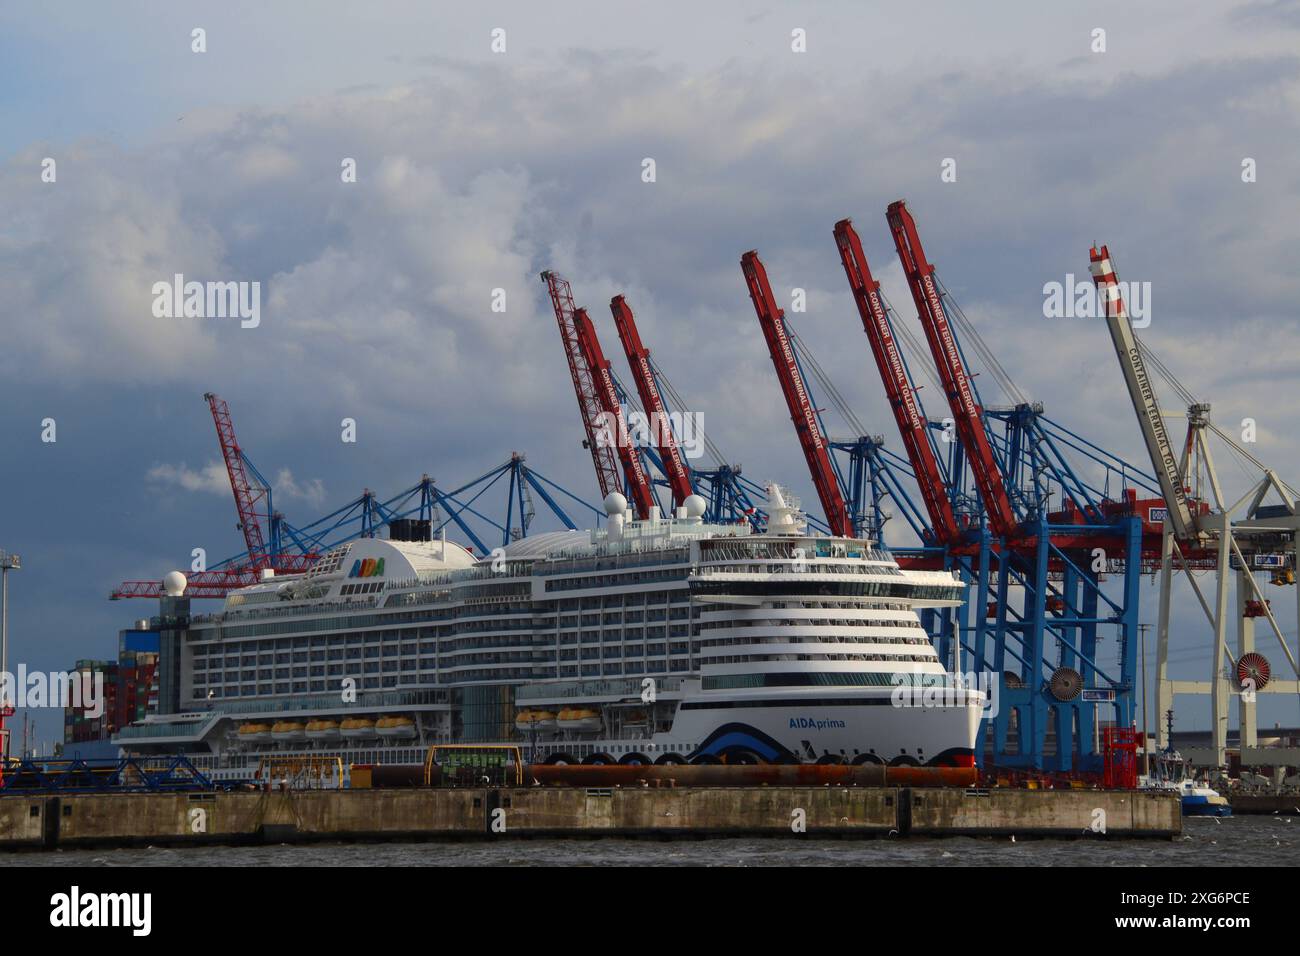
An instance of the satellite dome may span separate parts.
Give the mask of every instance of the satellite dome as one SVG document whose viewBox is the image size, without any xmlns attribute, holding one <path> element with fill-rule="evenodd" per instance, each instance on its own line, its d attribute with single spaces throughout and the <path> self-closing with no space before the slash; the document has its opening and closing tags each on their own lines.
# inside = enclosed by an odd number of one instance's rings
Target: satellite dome
<svg viewBox="0 0 1300 956">
<path fill-rule="evenodd" d="M 628 500 L 624 495 L 618 492 L 612 492 L 604 498 L 604 507 L 607 515 L 621 514 L 627 511 L 628 507 Z"/>
<path fill-rule="evenodd" d="M 697 494 L 690 494 L 682 501 L 682 506 L 685 510 L 688 517 L 693 518 L 697 518 L 702 517 L 707 509 L 707 502 L 703 497 Z"/>
<path fill-rule="evenodd" d="M 180 597 L 186 588 L 188 583 L 185 575 L 178 571 L 171 571 L 163 579 L 162 584 L 164 591 L 168 597 Z"/>
</svg>

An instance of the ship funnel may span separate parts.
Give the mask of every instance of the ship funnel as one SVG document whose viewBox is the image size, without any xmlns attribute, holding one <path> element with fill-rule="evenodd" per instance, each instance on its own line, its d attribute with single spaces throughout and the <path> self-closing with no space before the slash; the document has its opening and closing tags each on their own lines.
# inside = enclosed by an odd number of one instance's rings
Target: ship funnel
<svg viewBox="0 0 1300 956">
<path fill-rule="evenodd" d="M 768 497 L 767 511 L 768 513 L 767 534 L 803 534 L 807 526 L 799 507 L 799 502 L 773 481 L 767 485 Z"/>
</svg>

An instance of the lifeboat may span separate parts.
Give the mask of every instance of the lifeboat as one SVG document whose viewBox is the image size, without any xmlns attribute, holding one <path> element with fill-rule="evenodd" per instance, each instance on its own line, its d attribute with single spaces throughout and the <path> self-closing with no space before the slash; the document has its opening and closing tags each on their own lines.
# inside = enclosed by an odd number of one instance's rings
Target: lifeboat
<svg viewBox="0 0 1300 956">
<path fill-rule="evenodd" d="M 581 733 L 592 733 L 599 732 L 604 725 L 599 711 L 589 708 L 564 708 L 557 714 L 556 725 L 560 730 Z"/>
<path fill-rule="evenodd" d="M 515 724 L 517 729 L 525 734 L 538 733 L 552 734 L 557 728 L 556 713 L 545 710 L 523 710 L 517 714 Z"/>
<path fill-rule="evenodd" d="M 367 718 L 347 718 L 340 725 L 340 733 L 344 738 L 353 740 L 364 739 L 371 739 L 376 736 L 375 721 Z"/>
<path fill-rule="evenodd" d="M 257 743 L 268 742 L 271 738 L 271 727 L 265 723 L 249 722 L 241 725 L 238 732 L 239 740 L 248 742 Z"/>
<path fill-rule="evenodd" d="M 339 722 L 332 720 L 312 720 L 307 723 L 305 730 L 305 735 L 309 740 L 318 741 L 327 741 L 336 740 L 340 737 Z"/>
<path fill-rule="evenodd" d="M 297 742 L 305 739 L 304 723 L 297 721 L 277 721 L 271 728 L 271 738 L 277 742 Z"/>
<path fill-rule="evenodd" d="M 409 739 L 416 736 L 416 729 L 415 722 L 408 716 L 385 716 L 376 721 L 374 727 L 375 731 L 381 738 L 390 739 Z"/>
</svg>

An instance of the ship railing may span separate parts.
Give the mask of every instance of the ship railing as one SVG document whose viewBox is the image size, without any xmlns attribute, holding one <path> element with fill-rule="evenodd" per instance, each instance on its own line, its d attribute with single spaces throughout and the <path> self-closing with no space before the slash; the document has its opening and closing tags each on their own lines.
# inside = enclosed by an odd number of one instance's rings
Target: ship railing
<svg viewBox="0 0 1300 956">
<path fill-rule="evenodd" d="M 625 697 L 631 696 L 640 697 L 644 687 L 642 678 L 625 678 L 611 680 L 587 681 L 576 684 L 538 684 L 517 688 L 515 701 L 520 702 L 534 699 L 567 698 L 575 699 L 612 696 Z M 654 676 L 656 693 L 680 691 L 682 683 L 682 678 Z"/>
<path fill-rule="evenodd" d="M 566 558 L 548 562 L 546 566 L 535 569 L 537 576 L 547 576 L 609 570 L 625 570 L 654 565 L 669 565 L 687 563 L 690 556 L 689 547 L 661 550 Z"/>
<path fill-rule="evenodd" d="M 236 714 L 346 708 L 357 709 L 447 703 L 449 694 L 445 688 L 424 688 L 407 690 L 367 691 L 358 692 L 356 701 L 343 702 L 340 694 L 320 694 L 286 700 L 242 701 L 235 703 L 224 703 L 217 701 L 196 702 L 195 706 L 226 714 Z"/>
<path fill-rule="evenodd" d="M 330 694 L 276 701 L 245 701 L 230 703 L 202 701 L 194 705 L 205 712 L 202 718 L 171 721 L 166 723 L 142 722 L 124 727 L 114 736 L 113 741 L 171 737 L 204 737 L 214 722 L 225 717 L 235 717 L 246 714 L 288 713 L 329 709 L 363 710 L 425 705 L 447 705 L 449 699 L 447 689 L 422 689 L 407 691 L 364 691 L 359 693 L 355 702 L 344 703 L 339 695 Z"/>
<path fill-rule="evenodd" d="M 266 608 L 254 607 L 233 609 L 229 611 L 192 615 L 190 619 L 190 623 L 225 623 L 233 625 L 253 620 L 299 615 L 314 616 L 322 609 L 327 608 L 331 610 L 355 610 L 375 607 L 379 594 L 366 598 L 323 602 L 310 606 L 278 607 Z"/>
<path fill-rule="evenodd" d="M 220 715 L 211 714 L 193 715 L 179 715 L 165 722 L 155 721 L 146 721 L 121 728 L 112 738 L 113 742 L 124 739 L 176 737 L 191 737 L 201 739 L 211 728 Z"/>
<path fill-rule="evenodd" d="M 727 562 L 741 560 L 745 563 L 703 562 L 691 572 L 693 576 L 703 576 L 715 574 L 742 574 L 767 576 L 773 574 L 787 574 L 808 577 L 824 577 L 852 575 L 864 575 L 888 577 L 903 576 L 900 568 L 869 565 L 838 565 L 834 567 L 819 567 L 813 564 L 798 566 L 798 559 L 728 558 Z M 765 566 L 765 562 L 780 562 L 773 566 Z"/>
</svg>

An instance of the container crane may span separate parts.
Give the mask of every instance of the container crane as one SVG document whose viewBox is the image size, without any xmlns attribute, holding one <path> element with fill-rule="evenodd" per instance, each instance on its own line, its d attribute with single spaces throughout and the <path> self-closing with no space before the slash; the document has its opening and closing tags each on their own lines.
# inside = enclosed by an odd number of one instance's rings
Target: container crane
<svg viewBox="0 0 1300 956">
<path fill-rule="evenodd" d="M 693 493 L 691 474 L 671 429 L 667 410 L 662 398 L 650 360 L 650 354 L 641 341 L 632 310 L 622 295 L 617 295 L 611 301 L 610 306 L 622 345 L 629 364 L 642 405 L 649 418 L 660 461 L 671 490 L 674 509 L 680 507 L 687 496 Z"/>
<path fill-rule="evenodd" d="M 835 224 L 834 234 L 844 268 L 908 456 L 913 468 L 934 536 L 941 544 L 955 541 L 961 533 L 940 467 L 928 434 L 927 423 L 918 401 L 902 355 L 894 336 L 879 284 L 873 277 L 860 240 L 850 220 L 846 218 Z"/>
<path fill-rule="evenodd" d="M 650 480 L 638 450 L 631 442 L 617 388 L 614 382 L 610 363 L 605 357 L 593 324 L 585 309 L 579 308 L 574 311 L 574 323 L 584 363 L 591 372 L 604 426 L 599 440 L 607 444 L 612 440 L 627 480 L 627 489 L 637 517 L 643 520 L 649 517 L 656 504 Z"/>
<path fill-rule="evenodd" d="M 959 534 L 939 543 L 944 564 L 971 584 L 971 602 L 935 636 L 940 652 L 960 670 L 960 652 L 968 649 L 976 672 L 989 668 L 1001 676 L 1001 707 L 990 720 L 997 765 L 1080 770 L 1100 768 L 1103 755 L 1086 751 L 1087 729 L 1098 721 L 1097 706 L 1113 706 L 1117 725 L 1131 727 L 1142 536 L 1142 523 L 1125 505 L 1134 498 L 1126 490 L 1122 503 L 1108 497 L 1110 477 L 1134 478 L 1134 469 L 1087 440 L 1047 420 L 1041 405 L 1027 400 L 942 286 L 922 247 L 914 220 L 901 200 L 888 207 L 887 220 L 958 435 L 949 452 L 945 488 Z M 924 413 L 909 417 L 903 389 L 912 389 L 906 365 L 892 359 L 883 335 L 872 347 L 909 452 L 922 445 L 911 467 L 918 477 L 932 473 L 925 449 L 938 458 L 927 433 L 911 432 Z M 836 228 L 837 245 L 867 331 L 893 331 L 884 298 L 870 299 L 874 282 L 864 276 L 848 226 Z M 984 407 L 964 357 L 962 344 L 971 345 L 1014 404 L 1008 408 Z M 1109 624 L 1118 628 L 1118 668 L 1098 655 L 1099 628 Z M 1097 548 L 1113 558 L 1106 572 L 1123 568 L 1123 580 L 1106 588 L 1095 558 Z M 1100 465 L 1108 484 L 1099 489 L 1083 476 Z M 1051 510 L 1052 491 L 1060 492 L 1062 511 Z M 967 475 L 975 487 L 975 501 L 963 492 Z M 1045 742 L 1054 732 L 1058 751 L 1049 755 Z M 1009 745 L 1013 728 L 1019 744 Z"/>
<path fill-rule="evenodd" d="M 1094 246 L 1090 251 L 1090 270 L 1104 308 L 1107 326 L 1157 479 L 1167 507 L 1167 515 L 1176 537 L 1182 542 L 1196 538 L 1196 522 L 1188 502 L 1185 476 L 1180 471 L 1179 459 L 1173 450 L 1157 400 L 1155 390 L 1126 310 L 1107 247 L 1103 245 L 1100 249 Z"/>
<path fill-rule="evenodd" d="M 784 313 L 776 304 L 765 269 L 756 251 L 749 251 L 742 256 L 741 265 L 753 304 L 769 348 L 769 352 L 817 493 L 831 533 L 836 536 L 853 537 L 855 533 L 852 520 L 839 485 L 829 452 L 829 442 L 821 427 L 804 381 L 785 322 Z"/>
<path fill-rule="evenodd" d="M 587 362 L 580 345 L 573 298 L 570 283 L 553 271 L 544 271 L 540 276 L 546 283 L 561 336 L 586 435 L 583 445 L 590 451 L 602 496 L 621 491 L 620 464 L 616 450 L 608 442 L 598 441 L 599 427 L 603 410 L 595 374 Z"/>
<path fill-rule="evenodd" d="M 914 220 L 902 199 L 888 206 L 887 218 L 897 251 L 950 406 L 958 436 L 964 448 L 992 530 L 998 537 L 1009 538 L 1016 532 L 1017 521 L 990 443 L 983 415 L 964 365 L 936 284 L 933 265 L 926 259 Z"/>
<path fill-rule="evenodd" d="M 664 477 L 673 492 L 676 506 L 693 490 L 707 501 L 705 519 L 711 523 L 749 522 L 756 531 L 766 526 L 767 516 L 760 504 L 767 499 L 767 489 L 745 477 L 742 472 L 702 428 L 696 428 L 691 436 L 712 460 L 712 467 L 700 468 L 687 466 L 682 446 L 671 429 L 666 427 L 659 438 L 672 441 L 681 464 L 680 475 L 686 476 L 686 483 L 670 478 L 673 456 L 668 448 L 646 449 L 646 456 Z M 670 420 L 673 409 L 688 416 L 690 405 L 644 349 L 629 307 L 625 315 L 615 314 L 630 367 L 638 377 L 644 374 L 658 400 L 645 407 L 657 408 Z M 628 330 L 637 334 L 631 339 L 625 337 L 624 318 Z M 816 517 L 810 517 L 810 524 L 820 528 Z M 638 347 L 627 352 L 629 343 Z M 637 386 L 639 392 L 643 384 L 639 379 Z M 627 394 L 628 405 L 635 404 Z M 627 393 L 620 385 L 620 394 Z"/>
<path fill-rule="evenodd" d="M 1239 708 L 1239 736 L 1243 764 L 1249 764 L 1248 751 L 1258 746 L 1255 692 L 1300 694 L 1300 662 L 1290 648 L 1254 575 L 1271 570 L 1273 585 L 1294 584 L 1297 540 L 1300 536 L 1300 494 L 1209 420 L 1210 405 L 1198 402 L 1136 338 L 1108 248 L 1104 245 L 1090 249 L 1090 268 L 1135 413 L 1164 498 L 1166 519 L 1160 553 L 1160 590 L 1157 629 L 1156 702 L 1159 713 L 1172 709 L 1174 693 L 1208 693 L 1211 697 L 1211 764 L 1222 768 L 1226 763 L 1229 700 L 1236 695 Z M 1172 580 L 1180 570 L 1185 572 L 1214 635 L 1209 682 L 1173 681 L 1168 676 Z M 1224 496 L 1207 439 L 1211 432 L 1261 474 L 1251 489 L 1234 503 Z M 1188 430 L 1182 454 L 1175 456 L 1147 367 L 1148 359 L 1188 403 Z M 1264 618 L 1296 679 L 1277 680 L 1266 657 L 1255 651 L 1254 618 Z M 1191 572 L 1195 565 L 1214 569 L 1213 609 Z M 1231 621 L 1236 620 L 1236 655 L 1227 649 Z M 1202 471 L 1212 500 L 1205 501 L 1191 491 L 1201 487 Z M 1235 602 L 1229 599 L 1229 583 L 1236 575 Z M 1232 517 L 1239 509 L 1245 509 L 1240 520 Z M 1271 495 L 1277 503 L 1265 504 Z"/>
</svg>

